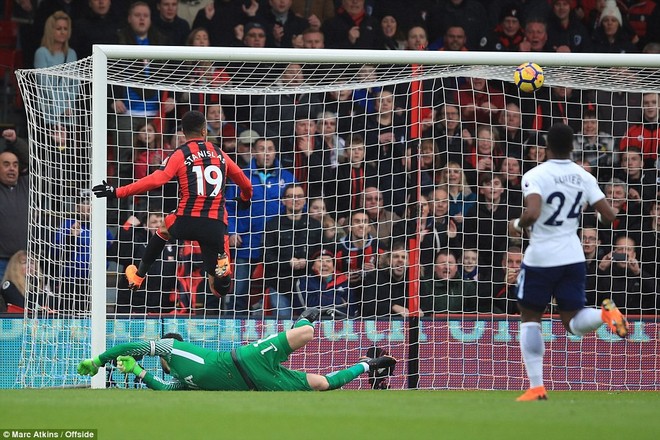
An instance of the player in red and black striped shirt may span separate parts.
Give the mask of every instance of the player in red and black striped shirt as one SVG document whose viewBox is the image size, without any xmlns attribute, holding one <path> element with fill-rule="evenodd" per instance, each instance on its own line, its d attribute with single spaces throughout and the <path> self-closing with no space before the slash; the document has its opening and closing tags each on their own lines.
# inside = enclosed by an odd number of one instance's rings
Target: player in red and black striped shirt
<svg viewBox="0 0 660 440">
<path fill-rule="evenodd" d="M 138 268 L 132 264 L 125 269 L 130 288 L 136 289 L 140 287 L 150 267 L 161 253 L 169 238 L 198 241 L 202 251 L 204 266 L 209 278 L 213 293 L 218 297 L 227 293 L 230 285 L 229 246 L 226 232 L 227 218 L 224 195 L 227 177 L 236 183 L 241 189 L 238 204 L 244 209 L 249 207 L 252 190 L 251 182 L 237 165 L 216 145 L 205 140 L 207 135 L 206 120 L 202 112 L 190 111 L 183 117 L 181 122 L 186 141 L 171 154 L 157 171 L 131 184 L 116 189 L 104 182 L 94 187 L 93 191 L 97 197 L 114 197 L 121 198 L 143 193 L 161 186 L 175 177 L 178 181 L 180 198 L 177 210 L 166 217 L 164 225 L 150 240 Z"/>
</svg>

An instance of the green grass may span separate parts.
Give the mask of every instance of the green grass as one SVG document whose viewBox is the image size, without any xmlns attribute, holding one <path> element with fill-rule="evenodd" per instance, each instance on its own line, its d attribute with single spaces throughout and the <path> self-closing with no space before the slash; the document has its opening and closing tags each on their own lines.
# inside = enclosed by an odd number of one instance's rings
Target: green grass
<svg viewBox="0 0 660 440">
<path fill-rule="evenodd" d="M 140 390 L 49 389 L 45 390 L 0 390 L 0 429 L 43 428 L 80 428 L 97 429 L 100 439 L 140 438 L 193 440 L 198 439 L 337 439 L 341 440 L 428 439 L 533 439 L 584 440 L 621 437 L 638 440 L 660 438 L 660 392 L 550 392 L 548 401 L 523 403 L 514 402 L 518 392 L 494 391 L 337 391 L 323 393 L 305 392 L 159 392 Z"/>
</svg>

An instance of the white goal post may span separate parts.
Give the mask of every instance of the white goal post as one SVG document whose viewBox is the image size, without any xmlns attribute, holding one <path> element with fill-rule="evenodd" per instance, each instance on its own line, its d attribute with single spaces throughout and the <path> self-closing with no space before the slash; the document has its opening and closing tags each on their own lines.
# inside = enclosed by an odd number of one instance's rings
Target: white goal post
<svg viewBox="0 0 660 440">
<path fill-rule="evenodd" d="M 397 171 L 373 171 L 390 208 L 405 217 L 407 196 L 422 197 L 422 177 L 412 183 L 399 176 L 415 172 L 422 176 L 424 121 L 433 127 L 427 139 L 447 141 L 447 134 L 434 131 L 444 123 L 449 107 L 455 107 L 463 118 L 470 106 L 490 112 L 487 120 L 463 120 L 474 145 L 482 128 L 503 133 L 489 140 L 507 146 L 506 105 L 515 100 L 520 118 L 530 125 L 546 119 L 567 118 L 579 126 L 587 104 L 608 109 L 597 116 L 617 144 L 623 136 L 611 130 L 636 124 L 643 111 L 641 95 L 660 92 L 660 54 L 585 54 L 223 48 L 96 45 L 91 58 L 52 68 L 16 72 L 28 115 L 31 156 L 31 183 L 29 261 L 36 266 L 65 264 L 46 250 L 79 199 L 89 196 L 84 190 L 109 178 L 123 185 L 140 177 L 134 166 L 141 151 L 131 144 L 144 128 L 137 125 L 146 117 L 159 119 L 154 128 L 160 137 L 175 136 L 177 118 L 163 110 L 172 98 L 175 108 L 194 94 L 219 96 L 217 104 L 231 108 L 235 132 L 218 135 L 218 139 L 237 138 L 252 129 L 261 137 L 284 139 L 285 126 L 295 126 L 297 109 L 320 109 L 307 117 L 314 122 L 332 109 L 338 126 L 345 122 L 348 129 L 337 134 L 346 148 L 342 158 L 324 166 L 335 168 L 348 157 L 353 134 L 369 133 L 369 128 L 352 129 L 357 118 L 369 119 L 382 90 L 390 93 L 404 132 L 400 156 L 389 157 Z M 151 312 L 133 307 L 119 313 L 119 300 L 108 293 L 120 289 L 121 266 L 108 265 L 108 229 L 116 242 L 141 200 L 108 208 L 105 199 L 91 199 L 89 272 L 84 275 L 82 295 L 89 295 L 89 305 L 45 315 L 40 300 L 28 301 L 23 326 L 18 386 L 78 386 L 90 383 L 75 375 L 75 365 L 81 358 L 102 352 L 109 345 L 135 338 L 155 338 L 169 331 L 184 331 L 189 339 L 220 350 L 290 325 L 287 319 L 277 320 L 261 285 L 261 299 L 247 306 L 262 307 L 263 314 L 255 318 L 227 304 L 219 304 L 217 314 L 208 311 L 206 302 L 192 314 L 195 305 L 189 302 L 185 316 L 176 313 L 181 296 L 192 297 L 180 283 L 184 264 L 177 265 L 172 311 Z M 484 310 L 450 308 L 428 312 L 421 320 L 390 316 L 353 315 L 342 319 L 333 314 L 319 324 L 319 342 L 291 358 L 293 367 L 314 372 L 349 364 L 372 344 L 382 346 L 403 360 L 390 384 L 391 388 L 460 388 L 521 389 L 525 381 L 517 345 L 517 316 L 495 306 L 498 297 L 480 293 L 485 280 L 478 280 L 474 295 L 488 304 Z M 632 337 L 624 342 L 611 337 L 606 331 L 580 339 L 565 335 L 556 317 L 544 320 L 544 333 L 551 346 L 546 357 L 550 389 L 659 389 L 651 371 L 658 371 L 658 308 L 636 308 Z M 490 236 L 492 254 L 485 264 L 489 274 L 506 269 L 503 254 L 513 245 L 504 238 L 504 248 L 498 247 L 496 234 L 485 230 L 461 231 L 467 223 L 482 228 L 480 221 L 463 216 L 456 241 L 432 247 L 433 259 L 445 249 L 459 262 L 468 249 L 479 246 L 468 239 Z M 80 145 L 80 166 L 61 176 L 74 182 L 61 194 L 54 171 L 72 157 L 54 157 L 48 137 L 55 124 L 63 124 Z M 143 91 L 137 100 L 148 106 L 148 93 L 157 95 L 158 115 L 141 114 L 122 123 L 112 104 L 122 99 L 117 90 L 130 88 Z M 535 95 L 521 95 L 511 83 L 516 65 L 531 61 L 541 65 L 545 74 L 544 88 Z M 451 159 L 451 151 L 433 147 L 431 181 L 423 198 L 433 197 L 437 188 L 450 186 L 439 177 Z M 75 88 L 74 115 L 56 113 L 49 92 L 54 86 Z M 354 102 L 365 89 L 360 113 L 340 114 L 341 105 L 321 98 L 339 90 L 351 90 Z M 579 114 L 556 115 L 550 88 L 575 89 L 580 97 L 573 102 L 565 94 L 560 104 L 579 108 Z M 464 170 L 475 160 L 471 185 L 479 194 L 479 153 L 466 145 L 458 154 Z M 432 279 L 433 263 L 422 269 L 409 272 L 414 299 L 405 305 L 419 304 L 424 275 Z M 618 103 L 598 99 L 608 94 L 623 94 L 628 114 L 640 115 L 624 121 L 615 115 Z M 90 386 L 100 388 L 118 384 L 117 373 L 94 376 Z M 282 71 L 290 64 L 300 65 L 301 79 L 294 81 L 281 80 Z M 329 206 L 336 206 L 340 197 L 337 177 L 335 191 L 316 194 Z M 477 77 L 497 85 L 480 92 L 464 85 Z M 55 298 L 64 274 L 41 268 L 49 277 Z M 618 152 L 610 150 L 610 161 L 603 165 L 612 177 L 620 163 Z M 309 178 L 308 170 L 301 174 L 293 146 L 291 176 Z M 43 286 L 33 280 L 27 285 L 34 298 L 40 297 Z M 404 224 L 401 238 L 422 238 Z M 302 95 L 322 97 L 302 105 L 297 100 Z M 520 151 L 544 145 L 531 145 L 521 138 Z M 505 107 L 493 109 L 495 95 L 500 96 Z M 417 246 L 409 250 L 409 259 L 424 252 Z M 485 93 L 487 105 L 477 105 L 478 93 Z M 653 292 L 642 292 L 644 301 L 657 293 L 657 279 Z M 633 232 L 641 237 L 646 226 L 639 224 Z M 182 260 L 183 243 L 172 259 Z M 198 105 L 207 110 L 216 103 L 202 102 Z M 391 244 L 377 251 L 389 256 Z M 281 97 L 295 94 L 293 105 Z M 329 214 L 338 223 L 339 208 Z M 377 139 L 382 127 L 371 128 Z M 347 310 L 361 307 L 356 299 Z M 391 200 L 404 197 L 397 208 Z M 542 136 L 544 125 L 533 125 Z M 647 222 L 648 213 L 640 214 L 640 221 Z M 283 111 L 285 105 L 294 107 L 290 114 Z M 379 258 L 379 264 L 388 264 L 388 257 Z M 416 220 L 419 212 L 414 211 L 408 220 Z M 383 163 L 379 155 L 370 165 Z M 267 117 L 270 107 L 277 117 Z M 151 205 L 139 209 L 152 213 Z M 597 283 L 606 278 L 595 273 Z M 357 386 L 369 388 L 366 380 Z M 56 198 L 62 205 L 51 205 Z"/>
</svg>

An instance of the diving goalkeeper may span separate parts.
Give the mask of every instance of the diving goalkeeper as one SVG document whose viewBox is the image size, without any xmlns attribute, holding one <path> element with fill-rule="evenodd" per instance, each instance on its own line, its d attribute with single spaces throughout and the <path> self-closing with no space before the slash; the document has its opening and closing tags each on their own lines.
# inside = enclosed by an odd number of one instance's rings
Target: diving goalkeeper
<svg viewBox="0 0 660 440">
<path fill-rule="evenodd" d="M 78 374 L 94 376 L 104 364 L 116 358 L 118 368 L 124 373 L 131 373 L 137 376 L 150 388 L 156 390 L 220 390 L 295 391 L 330 390 L 339 388 L 366 372 L 393 369 L 397 360 L 387 355 L 374 358 L 364 358 L 352 367 L 325 375 L 320 375 L 287 369 L 281 365 L 292 353 L 312 340 L 314 333 L 313 322 L 319 317 L 319 310 L 310 308 L 303 312 L 292 329 L 272 335 L 230 351 L 218 352 L 181 341 L 178 334 L 169 334 L 161 340 L 119 344 L 94 358 L 82 361 L 77 368 Z M 159 356 L 163 370 L 174 377 L 173 381 L 165 382 L 140 367 L 132 356 Z"/>
</svg>

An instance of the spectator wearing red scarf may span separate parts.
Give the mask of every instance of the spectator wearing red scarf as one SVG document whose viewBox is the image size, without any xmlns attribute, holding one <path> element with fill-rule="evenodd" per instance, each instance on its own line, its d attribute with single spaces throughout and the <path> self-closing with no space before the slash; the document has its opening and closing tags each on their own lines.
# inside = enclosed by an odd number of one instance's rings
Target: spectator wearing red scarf
<svg viewBox="0 0 660 440">
<path fill-rule="evenodd" d="M 643 118 L 641 123 L 631 125 L 626 134 L 621 140 L 619 146 L 620 151 L 624 151 L 631 147 L 640 149 L 643 153 L 644 163 L 646 168 L 652 168 L 656 166 L 658 151 L 658 145 L 660 141 L 660 115 L 658 94 L 653 92 L 643 94 L 642 102 Z"/>
<path fill-rule="evenodd" d="M 144 177 L 154 171 L 162 164 L 164 157 L 162 146 L 161 136 L 156 131 L 153 122 L 143 120 L 135 125 L 134 148 L 133 171 L 133 179 L 139 179 Z"/>
<path fill-rule="evenodd" d="M 501 163 L 504 157 L 504 154 L 499 144 L 499 139 L 496 131 L 487 125 L 482 125 L 477 128 L 476 133 L 476 143 L 465 160 L 469 165 L 480 173 L 485 171 L 496 172 L 501 169 Z"/>
<path fill-rule="evenodd" d="M 473 123 L 496 124 L 500 117 L 500 114 L 505 107 L 505 102 L 504 95 L 501 89 L 495 85 L 488 83 L 486 79 L 480 78 L 471 78 L 460 88 L 458 96 L 459 104 L 461 111 L 461 121 L 465 124 Z"/>
</svg>

